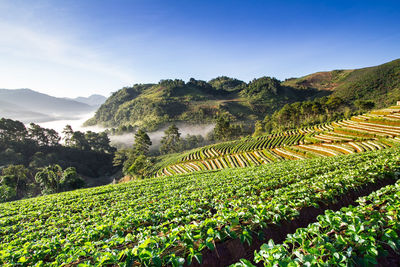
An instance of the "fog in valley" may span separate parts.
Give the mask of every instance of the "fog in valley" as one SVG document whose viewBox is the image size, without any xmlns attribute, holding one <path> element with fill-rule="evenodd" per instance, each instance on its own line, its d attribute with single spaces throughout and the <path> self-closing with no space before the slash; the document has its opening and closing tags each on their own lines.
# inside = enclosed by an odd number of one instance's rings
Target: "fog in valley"
<svg viewBox="0 0 400 267">
<path fill-rule="evenodd" d="M 84 127 L 83 123 L 94 115 L 94 112 L 78 115 L 74 118 L 68 119 L 57 120 L 46 122 L 34 122 L 45 128 L 50 128 L 56 130 L 62 137 L 62 131 L 66 125 L 70 125 L 74 131 L 83 131 L 81 132 L 89 131 L 100 132 L 106 130 L 106 128 L 99 126 L 94 126 Z M 212 131 L 215 125 L 213 124 L 205 124 L 195 125 L 184 123 L 176 123 L 182 138 L 186 137 L 187 134 L 194 135 L 200 135 L 204 137 L 210 132 Z M 130 147 L 134 142 L 134 133 L 127 133 L 120 135 L 109 135 L 112 145 L 113 145 L 119 148 L 126 147 Z M 168 128 L 169 124 L 168 126 L 164 127 L 159 130 L 153 132 L 149 132 L 148 134 L 152 142 L 151 150 L 153 151 L 158 149 L 161 140 L 164 135 L 164 131 Z"/>
<path fill-rule="evenodd" d="M 85 121 L 94 116 L 94 112 L 83 114 L 78 115 L 75 117 L 67 119 L 56 120 L 45 122 L 38 122 L 37 124 L 41 126 L 41 127 L 53 129 L 57 131 L 57 132 L 61 134 L 63 130 L 66 125 L 71 125 L 72 129 L 75 131 L 84 131 L 82 132 L 89 131 L 99 132 L 105 130 L 105 128 L 97 126 L 94 126 L 84 127 L 83 124 Z"/>
<path fill-rule="evenodd" d="M 185 138 L 187 134 L 194 135 L 201 135 L 204 137 L 210 132 L 212 131 L 215 125 L 213 124 L 205 124 L 195 125 L 183 123 L 176 123 L 177 127 L 178 127 L 181 134 L 181 138 Z M 111 142 L 119 147 L 124 146 L 131 146 L 134 142 L 134 133 L 126 133 L 128 134 L 110 136 Z M 151 151 L 157 150 L 160 145 L 161 140 L 164 135 L 164 132 L 169 126 L 162 128 L 158 131 L 150 132 L 148 134 L 152 142 Z"/>
</svg>

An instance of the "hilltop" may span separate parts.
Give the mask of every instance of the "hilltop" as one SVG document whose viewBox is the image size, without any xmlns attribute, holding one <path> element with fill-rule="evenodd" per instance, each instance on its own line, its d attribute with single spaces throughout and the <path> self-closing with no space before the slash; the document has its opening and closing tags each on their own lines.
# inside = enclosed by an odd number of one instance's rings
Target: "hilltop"
<svg viewBox="0 0 400 267">
<path fill-rule="evenodd" d="M 400 99 L 400 59 L 379 66 L 350 70 L 335 70 L 327 72 L 318 72 L 299 78 L 288 79 L 283 82 L 271 77 L 262 77 L 247 83 L 234 78 L 224 77 L 218 77 L 207 82 L 193 79 L 187 82 L 180 80 L 162 80 L 156 84 L 136 84 L 131 87 L 126 87 L 114 92 L 98 110 L 93 118 L 86 122 L 87 126 L 98 124 L 109 127 L 127 126 L 142 127 L 153 130 L 172 122 L 207 123 L 215 120 L 218 115 L 223 114 L 230 117 L 233 121 L 253 124 L 257 120 L 263 120 L 265 116 L 281 109 L 284 105 L 309 100 L 313 100 L 326 96 L 342 98 L 348 108 L 353 108 L 356 100 L 373 100 L 378 108 L 393 104 L 394 99 Z"/>
<path fill-rule="evenodd" d="M 255 79 L 249 83 L 226 77 L 218 77 L 208 82 L 192 79 L 187 82 L 180 80 L 162 80 L 156 84 L 137 84 L 131 87 L 126 87 L 114 93 L 97 111 L 94 117 L 88 121 L 87 125 L 101 124 L 110 127 L 117 127 L 123 125 L 145 127 L 149 130 L 160 128 L 163 124 L 174 122 L 205 123 L 212 122 L 220 113 L 231 117 L 234 121 L 251 122 L 262 118 L 263 114 L 270 113 L 288 103 L 309 99 L 324 94 L 314 89 L 299 89 L 283 86 L 276 78 L 264 77 Z"/>
</svg>

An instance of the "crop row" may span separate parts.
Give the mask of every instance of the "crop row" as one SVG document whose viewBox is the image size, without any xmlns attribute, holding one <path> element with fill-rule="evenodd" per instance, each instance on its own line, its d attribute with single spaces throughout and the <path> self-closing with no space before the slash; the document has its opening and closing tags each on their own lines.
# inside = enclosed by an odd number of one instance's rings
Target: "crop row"
<svg viewBox="0 0 400 267">
<path fill-rule="evenodd" d="M 378 264 L 378 259 L 383 260 L 390 253 L 395 255 L 400 253 L 400 181 L 393 185 L 387 186 L 369 195 L 358 200 L 358 206 L 351 206 L 343 208 L 336 212 L 329 210 L 323 215 L 318 216 L 316 223 L 311 224 L 306 228 L 298 228 L 294 234 L 289 234 L 283 244 L 276 244 L 271 240 L 266 244 L 262 245 L 259 251 L 255 252 L 254 262 L 267 266 L 373 266 Z M 231 267 L 253 266 L 249 261 L 243 260 L 239 263 Z"/>
<path fill-rule="evenodd" d="M 297 133 L 298 134 L 275 136 L 262 137 L 254 138 L 248 138 L 238 141 L 222 143 L 202 148 L 190 153 L 182 158 L 182 162 L 190 161 L 201 160 L 218 157 L 231 154 L 264 149 L 270 149 L 281 146 L 286 146 L 298 144 L 304 139 L 304 135 Z"/>
<path fill-rule="evenodd" d="M 300 209 L 324 203 L 329 203 L 353 189 L 384 178 L 387 173 L 398 171 L 400 156 L 398 147 L 375 152 L 349 155 L 333 158 L 320 158 L 303 161 L 287 161 L 254 168 L 228 169 L 221 171 L 157 178 L 115 185 L 80 190 L 53 195 L 0 204 L 0 265 L 47 265 L 60 266 L 65 264 L 82 266 L 116 264 L 129 266 L 133 264 L 150 265 L 170 265 L 179 266 L 195 261 L 200 261 L 203 249 L 214 249 L 215 243 L 231 238 L 239 238 L 244 242 L 251 243 L 254 235 L 269 225 L 296 218 Z"/>
<path fill-rule="evenodd" d="M 253 150 L 253 151 L 231 154 L 227 154 L 223 156 L 216 157 L 209 159 L 186 162 L 170 165 L 164 168 L 158 172 L 159 176 L 165 175 L 186 174 L 191 172 L 215 170 L 229 168 L 233 168 L 254 166 L 286 160 L 297 160 L 318 157 L 335 156 L 345 154 L 350 154 L 388 148 L 392 146 L 396 143 L 395 138 L 393 143 L 368 140 L 359 142 L 354 142 L 336 143 L 332 144 L 328 143 L 278 147 L 271 149 Z"/>
</svg>

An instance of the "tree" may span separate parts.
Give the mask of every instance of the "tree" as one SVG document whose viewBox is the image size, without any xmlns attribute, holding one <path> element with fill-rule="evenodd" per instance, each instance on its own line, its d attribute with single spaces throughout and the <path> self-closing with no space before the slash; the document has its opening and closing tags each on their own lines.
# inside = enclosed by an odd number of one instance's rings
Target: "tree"
<svg viewBox="0 0 400 267">
<path fill-rule="evenodd" d="M 23 141 L 27 138 L 28 134 L 28 132 L 25 126 L 22 122 L 9 119 L 1 118 L 0 121 L 0 142 L 19 142 Z"/>
<path fill-rule="evenodd" d="M 28 169 L 22 165 L 9 165 L 9 166 L 3 169 L 2 170 L 2 184 L 13 188 L 16 194 L 16 197 L 19 198 L 23 196 L 27 188 L 28 183 L 29 179 L 31 176 L 29 169 Z"/>
<path fill-rule="evenodd" d="M 49 129 L 43 128 L 38 125 L 34 123 L 31 123 L 29 129 L 28 128 L 29 138 L 33 140 L 40 146 L 57 146 L 59 143 L 60 139 L 61 139 L 56 131 L 52 129 Z"/>
<path fill-rule="evenodd" d="M 187 134 L 185 138 L 181 140 L 181 146 L 182 150 L 188 150 L 197 147 L 201 146 L 204 142 L 204 138 L 200 135 L 193 135 Z"/>
<path fill-rule="evenodd" d="M 45 194 L 55 193 L 60 192 L 60 181 L 62 177 L 62 168 L 57 164 L 53 165 L 41 168 L 36 174 L 35 177 L 36 182 L 39 183 L 42 189 L 42 193 Z"/>
<path fill-rule="evenodd" d="M 368 110 L 370 110 L 374 108 L 375 107 L 375 103 L 371 100 L 356 100 L 354 103 L 357 108 L 363 111 Z"/>
<path fill-rule="evenodd" d="M 118 166 L 122 166 L 127 159 L 128 159 L 129 152 L 130 151 L 126 149 L 122 149 L 117 151 L 116 151 L 114 155 L 113 162 L 113 166 L 118 167 Z"/>
<path fill-rule="evenodd" d="M 136 154 L 139 155 L 147 155 L 149 151 L 149 149 L 152 144 L 152 143 L 148 135 L 143 129 L 139 129 L 135 135 L 135 139 L 134 148 Z"/>
<path fill-rule="evenodd" d="M 38 125 L 34 123 L 30 123 L 30 126 L 28 130 L 29 134 L 29 138 L 33 140 L 40 146 L 46 146 L 48 142 L 48 140 L 44 130 L 44 128 L 43 128 Z"/>
<path fill-rule="evenodd" d="M 81 188 L 85 185 L 85 183 L 79 175 L 74 167 L 70 167 L 66 169 L 65 169 L 60 180 L 60 187 L 62 191 L 72 190 L 76 189 Z"/>
<path fill-rule="evenodd" d="M 147 174 L 148 176 L 148 171 L 152 164 L 149 158 L 144 155 L 138 155 L 140 156 L 136 157 L 134 161 L 129 167 L 126 171 L 125 174 L 127 174 L 133 177 L 138 178 L 144 178 Z"/>
<path fill-rule="evenodd" d="M 79 131 L 75 131 L 72 136 L 71 139 L 71 143 L 73 148 L 74 147 L 80 150 L 90 150 L 90 146 L 86 138 L 84 133 Z"/>
<path fill-rule="evenodd" d="M 69 167 L 63 171 L 60 165 L 54 164 L 56 165 L 50 165 L 46 167 L 42 168 L 37 172 L 35 176 L 35 180 L 39 183 L 42 189 L 43 194 L 55 193 L 59 192 L 79 188 L 84 186 L 84 182 L 78 175 L 74 167 Z"/>
<path fill-rule="evenodd" d="M 160 151 L 163 154 L 174 153 L 179 151 L 180 149 L 180 135 L 179 130 L 175 124 L 172 124 L 168 129 L 164 131 L 164 135 L 165 134 L 162 138 L 161 142 Z"/>
<path fill-rule="evenodd" d="M 256 121 L 255 126 L 255 130 L 253 134 L 253 136 L 259 136 L 263 134 L 264 132 L 264 126 L 262 122 L 263 121 L 258 121 L 260 120 Z"/>
<path fill-rule="evenodd" d="M 216 125 L 214 129 L 214 135 L 215 139 L 220 140 L 228 140 L 231 136 L 231 131 L 230 118 L 227 116 L 222 115 L 217 118 Z"/>
<path fill-rule="evenodd" d="M 4 202 L 14 200 L 16 196 L 16 192 L 15 189 L 6 185 L 3 185 L 1 182 L 0 184 L 0 202 Z"/>
<path fill-rule="evenodd" d="M 66 146 L 72 146 L 72 140 L 71 140 L 73 136 L 74 132 L 71 126 L 72 125 L 66 125 L 62 132 L 64 136 L 63 139 Z"/>
</svg>

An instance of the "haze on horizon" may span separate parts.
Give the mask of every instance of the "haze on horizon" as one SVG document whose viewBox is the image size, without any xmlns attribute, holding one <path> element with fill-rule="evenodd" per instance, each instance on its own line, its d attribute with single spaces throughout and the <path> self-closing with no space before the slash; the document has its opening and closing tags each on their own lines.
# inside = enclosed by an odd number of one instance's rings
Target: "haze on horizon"
<svg viewBox="0 0 400 267">
<path fill-rule="evenodd" d="M 2 37 L 0 41 L 0 88 L 28 88 L 55 96 L 88 96 L 95 93 L 106 95 L 122 87 L 136 83 L 157 82 L 161 79 L 176 78 L 187 80 L 191 77 L 206 80 L 222 75 L 226 75 L 247 81 L 265 75 L 282 79 L 300 76 L 317 71 L 347 68 L 356 68 L 380 64 L 400 57 L 399 43 L 400 39 L 400 3 L 396 1 L 289 1 L 174 1 L 128 0 L 108 1 L 99 0 L 77 1 L 40 0 L 36 1 L 4 0 L 0 2 L 0 32 Z"/>
</svg>

